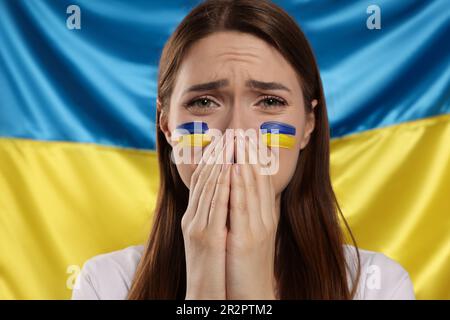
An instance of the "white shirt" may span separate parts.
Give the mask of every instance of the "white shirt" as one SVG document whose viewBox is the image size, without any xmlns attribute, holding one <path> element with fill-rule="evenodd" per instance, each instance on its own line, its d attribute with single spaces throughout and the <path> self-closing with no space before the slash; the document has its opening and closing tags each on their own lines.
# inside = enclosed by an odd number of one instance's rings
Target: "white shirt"
<svg viewBox="0 0 450 320">
<path fill-rule="evenodd" d="M 143 244 L 96 256 L 86 261 L 76 281 L 72 295 L 72 299 L 110 299 L 114 300 L 125 299 L 130 288 L 136 268 L 141 258 L 144 248 Z M 408 273 L 400 264 L 380 253 L 359 249 L 361 261 L 361 275 L 355 299 L 371 300 L 376 299 L 384 300 L 388 299 L 407 300 L 415 299 L 412 283 Z M 356 251 L 353 246 L 345 245 L 345 254 L 348 263 L 351 267 L 347 276 L 354 276 L 356 268 Z"/>
</svg>

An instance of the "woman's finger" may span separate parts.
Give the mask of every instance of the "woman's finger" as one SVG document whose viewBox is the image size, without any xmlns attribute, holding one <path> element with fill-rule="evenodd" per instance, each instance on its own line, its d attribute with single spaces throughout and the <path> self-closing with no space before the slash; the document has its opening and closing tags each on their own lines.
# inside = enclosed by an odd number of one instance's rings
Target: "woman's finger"
<svg viewBox="0 0 450 320">
<path fill-rule="evenodd" d="M 273 182 L 273 177 L 272 175 L 268 175 L 269 177 L 270 193 L 274 195 L 273 201 L 272 204 L 272 215 L 275 226 L 276 228 L 278 225 L 279 219 L 281 212 L 280 213 L 280 208 L 277 208 L 276 197 L 275 190 Z"/>
<path fill-rule="evenodd" d="M 201 228 L 205 227 L 208 223 L 212 200 L 213 200 L 216 185 L 220 174 L 223 169 L 223 153 L 226 148 L 226 143 L 220 152 L 217 153 L 214 157 L 209 159 L 216 161 L 214 164 L 206 164 L 211 167 L 211 171 L 204 171 L 209 172 L 206 180 L 203 186 L 202 191 L 199 198 L 198 207 L 194 217 L 193 218 L 193 223 L 197 224 Z"/>
<path fill-rule="evenodd" d="M 277 172 L 273 172 L 273 170 L 270 166 L 268 167 L 264 166 L 263 171 L 265 175 L 269 178 L 269 193 L 273 195 L 273 197 L 271 197 L 272 203 L 272 215 L 275 226 L 278 226 L 279 217 L 280 213 L 280 208 L 277 207 L 277 203 L 276 198 L 277 196 L 275 192 L 274 181 L 274 174 Z M 278 168 L 279 164 L 280 152 L 279 148 L 274 148 L 276 149 L 269 148 L 269 156 L 273 161 L 274 162 L 270 165 L 274 165 Z"/>
<path fill-rule="evenodd" d="M 241 136 L 243 143 L 244 152 L 246 161 L 242 166 L 242 174 L 245 190 L 245 197 L 247 204 L 247 211 L 249 222 L 250 228 L 255 231 L 260 229 L 264 226 L 261 215 L 260 198 L 259 200 L 260 195 L 258 194 L 257 181 L 256 181 L 253 168 L 254 164 L 250 164 L 250 161 L 254 162 L 257 155 L 250 152 L 249 143 L 244 136 Z"/>
<path fill-rule="evenodd" d="M 237 163 L 232 165 L 231 183 L 230 196 L 230 232 L 233 233 L 243 234 L 243 233 L 247 232 L 249 224 L 249 218 L 247 212 L 247 203 L 245 197 L 246 195 L 245 190 L 245 186 L 242 174 L 242 164 Z M 243 145 L 242 137 L 239 135 L 237 135 L 235 145 L 236 154 L 242 151 Z"/>
<path fill-rule="evenodd" d="M 256 142 L 250 139 L 249 144 L 250 153 L 258 155 L 256 164 L 252 165 L 253 173 L 255 177 L 258 195 L 259 195 L 259 201 L 261 209 L 261 215 L 262 221 L 267 228 L 268 228 L 274 225 L 275 221 L 272 214 L 273 210 L 275 194 L 271 190 L 271 177 L 268 173 L 268 170 L 261 165 L 257 147 Z"/>
<path fill-rule="evenodd" d="M 214 152 L 220 145 L 220 141 L 222 141 L 223 137 L 221 137 L 207 147 L 205 150 L 204 156 L 200 162 L 198 166 L 191 177 L 190 190 L 190 195 L 188 209 L 186 213 L 185 212 L 186 219 L 191 220 L 193 219 L 197 210 L 201 193 L 203 189 L 203 186 L 209 175 L 209 172 L 212 167 L 211 165 L 207 165 L 211 158 L 216 156 L 219 154 Z"/>
<path fill-rule="evenodd" d="M 217 230 L 226 227 L 227 218 L 228 214 L 228 206 L 230 199 L 231 165 L 234 151 L 234 147 L 232 142 L 226 141 L 225 158 L 225 163 L 222 169 L 216 182 L 213 199 L 212 199 L 210 208 L 208 224 Z"/>
<path fill-rule="evenodd" d="M 199 162 L 191 177 L 190 184 L 190 199 L 191 199 L 194 189 L 199 177 L 200 173 L 206 165 L 208 161 L 208 160 L 214 153 L 214 151 L 222 140 L 224 138 L 222 137 L 218 139 L 215 139 L 204 149 L 202 157 Z"/>
</svg>

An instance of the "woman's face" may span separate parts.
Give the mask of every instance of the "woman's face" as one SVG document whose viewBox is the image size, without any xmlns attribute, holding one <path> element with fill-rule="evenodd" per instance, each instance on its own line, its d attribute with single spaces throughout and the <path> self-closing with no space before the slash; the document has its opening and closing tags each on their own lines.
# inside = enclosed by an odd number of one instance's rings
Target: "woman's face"
<svg viewBox="0 0 450 320">
<path fill-rule="evenodd" d="M 235 32 L 218 32 L 200 40 L 193 44 L 182 62 L 171 97 L 169 110 L 167 116 L 168 121 L 161 120 L 161 127 L 169 143 L 173 146 L 176 142 L 172 141 L 171 135 L 176 127 L 184 122 L 199 121 L 206 122 L 209 128 L 215 128 L 223 132 L 227 129 L 259 130 L 261 124 L 268 121 L 277 121 L 289 124 L 296 128 L 295 145 L 290 149 L 280 148 L 278 169 L 273 178 L 274 187 L 278 196 L 290 181 L 295 170 L 300 150 L 306 146 L 314 126 L 314 113 L 307 114 L 299 80 L 293 68 L 277 50 L 253 35 Z M 197 164 L 177 164 L 178 171 L 185 185 L 189 187 L 191 177 Z M 308 102 L 314 107 L 318 102 L 314 100 Z"/>
</svg>

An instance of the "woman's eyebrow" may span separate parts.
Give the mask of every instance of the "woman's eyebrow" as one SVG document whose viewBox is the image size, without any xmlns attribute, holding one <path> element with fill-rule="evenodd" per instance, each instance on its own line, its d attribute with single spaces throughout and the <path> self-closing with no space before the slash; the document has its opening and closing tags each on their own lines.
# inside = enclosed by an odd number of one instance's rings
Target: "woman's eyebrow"
<svg viewBox="0 0 450 320">
<path fill-rule="evenodd" d="M 282 84 L 278 82 L 266 82 L 255 80 L 249 79 L 251 80 L 246 81 L 246 86 L 252 88 L 263 90 L 282 90 L 290 92 L 291 91 L 289 88 Z"/>
<path fill-rule="evenodd" d="M 225 87 L 229 85 L 229 81 L 226 79 L 220 79 L 220 80 L 209 82 L 194 85 L 185 90 L 183 94 L 191 92 L 197 92 L 215 90 Z M 290 89 L 284 85 L 278 82 L 265 82 L 251 79 L 246 81 L 246 87 L 263 90 L 282 90 L 290 92 Z"/>
<path fill-rule="evenodd" d="M 194 85 L 185 90 L 183 94 L 185 94 L 191 92 L 206 91 L 215 90 L 229 85 L 229 81 L 226 79 L 223 79 L 215 81 L 209 82 Z"/>
</svg>

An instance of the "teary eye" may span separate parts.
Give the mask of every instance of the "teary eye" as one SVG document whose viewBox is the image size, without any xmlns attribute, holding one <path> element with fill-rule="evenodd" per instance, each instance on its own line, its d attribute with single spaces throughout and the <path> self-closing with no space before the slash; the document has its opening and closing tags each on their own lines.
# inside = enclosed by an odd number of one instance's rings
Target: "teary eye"
<svg viewBox="0 0 450 320">
<path fill-rule="evenodd" d="M 258 102 L 257 105 L 262 105 L 260 106 L 264 109 L 276 108 L 279 107 L 283 107 L 287 105 L 287 102 L 283 99 L 278 97 L 272 96 L 266 96 Z"/>
<path fill-rule="evenodd" d="M 209 112 L 211 109 L 220 107 L 219 106 L 219 104 L 213 100 L 207 97 L 199 97 L 201 98 L 196 98 L 192 100 L 185 104 L 185 108 L 192 111 L 203 112 Z"/>
</svg>

